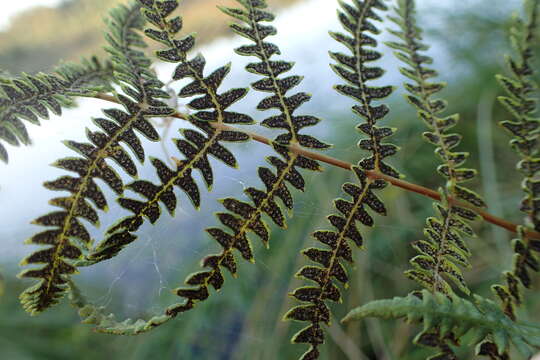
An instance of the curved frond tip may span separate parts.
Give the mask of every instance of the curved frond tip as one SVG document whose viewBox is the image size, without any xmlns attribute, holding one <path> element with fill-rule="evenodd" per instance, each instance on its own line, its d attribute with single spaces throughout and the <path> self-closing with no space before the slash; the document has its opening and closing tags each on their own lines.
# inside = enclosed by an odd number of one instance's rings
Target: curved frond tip
<svg viewBox="0 0 540 360">
<path fill-rule="evenodd" d="M 107 37 L 110 46 L 108 50 L 115 65 L 115 77 L 120 81 L 123 94 L 117 94 L 117 101 L 124 106 L 125 110 L 115 109 L 104 110 L 106 118 L 93 119 L 102 131 L 86 131 L 91 143 L 81 143 L 73 141 L 64 142 L 67 146 L 77 152 L 81 156 L 60 159 L 53 165 L 77 174 L 73 176 L 64 176 L 44 184 L 46 188 L 56 191 L 68 191 L 71 195 L 52 199 L 49 203 L 62 209 L 37 218 L 33 223 L 50 228 L 30 238 L 27 243 L 46 246 L 44 250 L 39 250 L 22 260 L 21 265 L 45 264 L 41 267 L 24 270 L 18 276 L 39 279 L 37 283 L 23 292 L 20 297 L 23 307 L 32 314 L 40 313 L 60 300 L 67 290 L 67 283 L 72 275 L 77 273 L 76 261 L 83 259 L 83 254 L 91 248 L 92 239 L 82 219 L 86 220 L 95 226 L 99 225 L 98 210 L 107 211 L 107 200 L 95 179 L 101 179 L 118 195 L 124 191 L 124 185 L 120 175 L 105 161 L 109 159 L 114 160 L 122 170 L 133 177 L 137 176 L 137 169 L 132 157 L 120 144 L 125 144 L 131 149 L 140 162 L 145 160 L 145 152 L 136 131 L 154 142 L 159 140 L 159 135 L 147 118 L 154 116 L 167 116 L 173 111 L 161 100 L 170 96 L 161 89 L 163 85 L 149 69 L 150 61 L 138 48 L 143 47 L 144 43 L 137 31 L 143 24 L 138 5 L 127 7 L 123 5 L 111 10 L 111 19 L 108 24 L 110 33 Z"/>
</svg>

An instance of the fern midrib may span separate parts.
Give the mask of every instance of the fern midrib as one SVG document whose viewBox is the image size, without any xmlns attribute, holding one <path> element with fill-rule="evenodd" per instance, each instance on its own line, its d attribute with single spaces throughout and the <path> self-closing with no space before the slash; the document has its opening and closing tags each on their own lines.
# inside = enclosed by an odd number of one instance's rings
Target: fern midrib
<svg viewBox="0 0 540 360">
<path fill-rule="evenodd" d="M 538 213 L 533 203 L 534 199 L 533 195 L 529 192 L 525 192 L 525 198 L 530 209 L 530 210 L 525 212 L 526 217 L 530 222 L 534 229 L 536 230 L 536 224 L 540 221 L 534 219 L 538 218 Z M 514 270 L 517 269 L 524 268 L 528 261 L 527 256 L 520 255 L 517 259 L 517 263 L 514 268 Z M 531 238 L 525 234 L 519 237 L 525 242 L 525 246 L 527 251 L 531 250 L 530 246 L 530 242 Z M 535 174 L 530 168 L 525 177 L 525 181 L 534 181 Z M 534 156 L 526 156 L 523 161 L 532 161 L 534 158 Z"/>
<path fill-rule="evenodd" d="M 363 63 L 361 60 L 361 56 L 362 44 L 360 40 L 362 35 L 364 22 L 367 21 L 367 14 L 371 7 L 374 0 L 365 0 L 364 5 L 361 10 L 355 31 L 355 38 L 358 39 L 355 49 L 357 79 L 361 88 L 362 104 L 365 108 L 368 115 L 366 119 L 372 130 L 369 135 L 373 145 L 373 150 L 372 152 L 375 157 L 375 170 L 380 172 L 380 163 L 381 161 L 378 143 L 373 131 L 373 127 L 375 126 L 376 122 L 373 118 L 370 105 L 371 105 L 371 100 L 367 99 L 366 92 L 367 86 L 365 81 L 363 81 L 362 76 Z"/>
<path fill-rule="evenodd" d="M 252 17 L 250 17 L 250 24 L 254 30 L 256 34 L 256 45 L 260 48 L 263 59 L 263 63 L 264 63 L 272 81 L 272 85 L 274 89 L 274 93 L 278 96 L 282 109 L 283 113 L 290 128 L 291 139 L 290 143 L 294 144 L 298 144 L 297 135 L 292 119 L 292 115 L 289 109 L 286 105 L 284 97 L 286 95 L 282 93 L 277 83 L 277 77 L 275 73 L 270 65 L 270 60 L 267 56 L 263 46 L 263 41 L 260 36 L 257 26 L 257 22 L 254 21 Z M 251 1 L 248 1 L 249 9 L 250 13 L 255 10 L 252 5 Z"/>
<path fill-rule="evenodd" d="M 536 21 L 537 11 L 533 11 L 533 17 L 527 29 L 528 30 L 525 36 L 525 40 L 524 41 L 526 44 L 525 48 L 520 51 L 519 54 L 522 63 L 521 66 L 524 67 L 531 67 L 529 62 L 529 58 L 525 56 L 527 52 L 533 51 L 527 39 L 530 37 L 534 38 L 534 29 L 536 26 Z M 530 89 L 534 88 L 534 85 L 529 76 L 518 73 L 512 72 L 522 87 L 518 97 L 517 95 L 518 100 L 522 106 L 527 102 L 526 95 L 532 91 Z M 529 113 L 523 114 L 519 113 L 514 115 L 515 118 L 523 124 L 527 119 L 526 118 L 527 114 L 531 114 L 532 111 L 527 112 Z M 533 155 L 527 151 L 525 158 L 527 161 L 532 159 Z M 518 135 L 520 140 L 527 140 L 527 136 Z M 531 177 L 535 174 L 530 172 L 525 175 Z M 534 6 L 537 8 L 537 5 Z"/>
<path fill-rule="evenodd" d="M 187 170 L 191 170 L 193 165 L 205 155 L 207 150 L 212 146 L 222 131 L 220 128 L 215 128 L 214 134 L 205 145 L 201 151 L 180 170 L 177 175 L 170 179 L 154 197 L 146 202 L 146 204 L 139 214 L 135 214 L 135 218 L 130 222 L 129 226 L 133 225 L 137 219 L 143 216 L 145 212 L 154 204 L 159 201 L 159 198 L 167 191 L 174 186 L 174 182 L 183 176 Z M 218 116 L 216 123 L 219 125 L 223 125 L 223 109 L 217 98 L 217 96 L 213 89 L 207 85 L 203 78 L 199 77 L 197 72 L 186 59 L 185 55 L 175 44 L 168 31 L 167 32 L 167 42 L 177 53 L 183 60 L 182 63 L 188 67 L 196 81 L 206 90 L 206 92 L 210 97 Z M 165 27 L 165 19 L 161 16 L 162 22 L 162 26 Z M 153 7 L 157 14 L 160 14 L 159 9 Z"/>
<path fill-rule="evenodd" d="M 532 51 L 530 39 L 535 39 L 535 31 L 537 24 L 538 9 L 539 1 L 537 0 L 534 3 L 534 8 L 532 12 L 530 21 L 527 27 L 527 31 L 524 38 L 525 48 L 520 51 L 519 56 L 521 57 L 522 65 L 530 67 L 529 59 L 526 55 L 528 52 Z M 530 76 L 525 76 L 520 73 L 514 73 L 519 82 L 522 87 L 522 92 L 521 90 L 519 100 L 523 105 L 527 100 L 527 95 L 526 88 L 533 88 Z M 534 199 L 531 193 L 526 192 L 525 198 L 531 211 L 525 212 L 531 224 L 536 228 L 535 220 L 539 214 L 532 203 Z M 539 149 L 533 149 L 533 151 L 527 151 L 523 159 L 524 161 L 529 162 L 533 161 Z M 523 268 L 526 264 L 527 260 L 527 256 L 519 256 L 517 260 L 518 262 L 515 268 Z M 529 168 L 524 177 L 526 181 L 533 181 L 536 173 Z M 530 249 L 530 238 L 525 235 L 521 238 L 526 242 L 527 251 Z M 526 119 L 526 115 L 518 114 L 520 116 L 515 116 L 522 124 Z M 527 141 L 527 136 L 519 136 L 520 140 Z M 535 137 L 539 137 L 537 133 Z"/>
<path fill-rule="evenodd" d="M 324 285 L 321 288 L 321 293 L 316 301 L 322 301 L 322 296 L 324 292 L 324 288 L 330 283 L 332 283 L 330 274 L 337 258 L 339 248 L 345 239 L 345 234 L 353 222 L 355 212 L 362 204 L 366 195 L 369 191 L 369 187 L 374 181 L 368 177 L 365 186 L 361 194 L 355 202 L 353 208 L 347 218 L 346 223 L 340 232 L 336 248 L 332 250 L 332 255 L 329 266 L 326 269 Z M 355 49 L 357 79 L 361 88 L 362 100 L 362 104 L 365 108 L 368 115 L 367 120 L 372 128 L 375 124 L 370 107 L 371 101 L 367 99 L 366 94 L 367 85 L 363 80 L 361 75 L 363 66 L 361 59 L 361 53 L 362 47 L 361 42 L 359 40 Z M 370 8 L 372 4 L 372 0 L 366 0 L 362 8 L 359 16 L 355 34 L 356 39 L 360 39 L 363 32 L 364 21 L 367 21 L 367 12 Z M 370 137 L 374 148 L 373 153 L 375 156 L 375 167 L 376 171 L 380 171 L 380 156 L 377 142 L 373 132 L 370 132 Z M 319 313 L 318 308 L 315 312 Z"/>
<path fill-rule="evenodd" d="M 135 60 L 126 55 L 131 51 L 128 44 L 127 38 L 127 34 L 128 34 L 132 25 L 131 20 L 135 17 L 141 16 L 140 13 L 140 8 L 138 5 L 132 7 L 128 17 L 124 23 L 122 27 L 122 35 L 121 40 L 127 39 L 123 42 L 123 54 L 125 59 L 130 65 L 133 71 L 136 72 L 141 91 L 142 91 L 144 102 L 149 98 L 147 94 L 143 79 L 143 72 L 139 71 L 140 67 L 138 65 Z"/>
<path fill-rule="evenodd" d="M 438 202 L 442 201 L 440 193 L 436 191 L 420 185 L 412 183 L 371 170 L 363 170 L 368 177 L 383 180 L 398 188 L 427 197 Z M 487 222 L 502 228 L 512 233 L 517 233 L 519 226 L 511 222 L 495 216 L 484 210 L 462 200 L 449 196 L 448 200 L 450 204 L 458 206 L 475 211 L 479 215 Z M 298 145 L 292 145 L 287 148 L 293 153 L 298 154 L 312 160 L 319 161 L 349 171 L 354 165 L 345 161 L 324 155 L 319 152 L 310 151 Z M 224 124 L 220 126 L 227 131 L 233 131 L 241 133 L 256 141 L 266 145 L 272 146 L 275 142 L 257 133 L 239 129 L 233 126 Z M 118 104 L 120 102 L 110 95 L 100 93 L 93 96 L 94 98 L 107 101 Z M 530 228 L 524 228 L 525 234 L 532 239 L 540 239 L 540 233 Z M 182 120 L 187 120 L 187 115 L 178 112 L 169 116 Z M 209 123 L 212 126 L 218 126 L 214 123 Z"/>
<path fill-rule="evenodd" d="M 533 204 L 532 203 L 534 199 L 531 193 L 527 192 L 525 197 L 527 200 L 530 211 L 525 212 L 530 221 L 533 226 L 536 224 L 534 220 L 538 214 Z M 531 163 L 536 157 L 534 156 L 538 153 L 538 149 L 532 149 L 532 151 L 527 151 L 522 158 L 524 162 Z M 535 176 L 536 174 L 530 166 L 524 174 L 524 179 L 527 181 L 534 181 Z M 530 86 L 530 80 L 526 77 L 519 75 L 518 78 L 524 88 L 528 83 Z M 520 94 L 519 100 L 523 105 L 527 100 L 525 94 Z M 528 141 L 527 136 L 518 136 L 520 141 Z M 522 122 L 525 120 L 525 116 L 521 116 L 517 118 Z M 538 137 L 538 133 L 534 136 Z"/>
<path fill-rule="evenodd" d="M 200 77 L 197 72 L 195 68 L 191 65 L 189 61 L 186 61 L 186 54 L 175 44 L 174 40 L 171 36 L 170 32 L 166 29 L 167 27 L 166 19 L 162 16 L 159 9 L 154 4 L 153 8 L 156 14 L 159 14 L 162 22 L 161 29 L 165 31 L 167 35 L 167 41 L 169 46 L 175 50 L 177 55 L 182 58 L 182 62 L 191 70 L 193 76 L 206 91 L 206 94 L 210 96 L 212 102 L 218 114 L 218 118 L 216 122 L 218 125 L 222 125 L 224 121 L 224 116 L 223 114 L 224 110 L 220 103 L 219 104 L 218 96 L 214 90 L 205 83 L 204 77 Z"/>
<path fill-rule="evenodd" d="M 280 173 L 273 187 L 270 191 L 265 192 L 266 196 L 261 203 L 255 210 L 248 219 L 244 219 L 243 224 L 233 238 L 230 248 L 224 250 L 217 262 L 219 267 L 224 260 L 233 250 L 235 245 L 239 238 L 243 237 L 248 232 L 252 222 L 259 218 L 269 201 L 274 198 L 274 193 L 280 188 L 289 172 L 294 166 L 294 164 L 299 155 L 292 153 L 286 166 Z M 261 51 L 263 64 L 264 63 L 272 81 L 272 85 L 274 92 L 278 97 L 282 108 L 282 112 L 285 116 L 290 129 L 291 139 L 291 144 L 298 144 L 297 136 L 292 119 L 292 115 L 285 103 L 284 96 L 277 84 L 277 78 L 269 62 L 269 58 L 264 50 L 263 42 L 255 22 L 251 16 L 249 18 L 251 27 L 254 29 L 256 36 L 256 44 Z M 255 10 L 251 2 L 247 2 L 250 13 Z M 206 288 L 208 285 L 208 281 L 211 277 L 210 275 L 204 282 Z M 212 274 L 215 273 L 216 269 L 212 269 Z"/>
<path fill-rule="evenodd" d="M 17 102 L 13 102 L 5 107 L 4 109 L 0 108 L 1 114 L 7 114 L 3 116 L 0 114 L 0 126 L 5 126 L 4 123 L 8 123 L 8 114 L 16 112 L 14 108 L 22 106 L 27 107 L 31 106 L 31 104 L 26 104 L 38 100 L 45 100 L 55 95 L 60 94 L 60 91 L 55 91 L 51 88 L 48 92 L 44 93 L 40 93 L 34 94 Z"/>
<path fill-rule="evenodd" d="M 361 55 L 362 45 L 360 40 L 362 35 L 364 22 L 367 21 L 367 13 L 373 2 L 372 0 L 366 0 L 364 3 L 358 18 L 357 26 L 355 30 L 355 37 L 357 39 L 357 46 L 355 47 L 356 69 L 357 79 L 361 89 L 362 103 L 368 115 L 366 119 L 372 130 L 375 125 L 370 107 L 371 102 L 366 95 L 367 84 L 362 78 L 362 74 L 363 64 L 361 60 Z M 361 206 L 369 190 L 370 185 L 374 182 L 372 179 L 368 178 L 362 192 L 354 204 L 353 208 L 347 217 L 346 222 L 343 228 L 340 232 L 336 247 L 333 251 L 329 265 L 325 270 L 324 285 L 321 286 L 321 293 L 317 299 L 317 302 L 322 302 L 325 287 L 332 283 L 330 274 L 337 259 L 337 254 L 341 245 L 346 240 L 345 235 L 350 226 L 354 226 L 354 218 L 356 210 Z M 375 157 L 375 170 L 380 172 L 380 154 L 378 144 L 373 131 L 369 135 L 374 146 L 373 154 Z M 316 318 L 319 319 L 319 310 L 316 308 Z"/>
<path fill-rule="evenodd" d="M 536 220 L 539 214 L 533 203 L 534 199 L 533 194 L 525 191 L 525 197 L 527 204 L 530 210 L 525 212 L 526 217 L 530 222 L 533 228 L 537 231 L 536 226 L 540 221 Z M 519 256 L 517 260 L 518 262 L 515 268 L 522 268 L 526 265 L 527 261 L 527 256 Z M 529 168 L 524 177 L 525 181 L 534 181 L 535 177 L 535 172 Z M 530 250 L 530 237 L 524 234 L 521 238 L 525 241 L 527 250 Z M 534 155 L 527 154 L 523 159 L 525 161 L 532 161 L 535 159 Z M 524 136 L 522 139 L 526 139 Z"/>
<path fill-rule="evenodd" d="M 59 90 L 55 90 L 47 84 L 43 84 L 50 90 L 44 93 L 36 93 L 17 101 L 11 103 L 11 98 L 10 100 L 11 104 L 7 105 L 2 109 L 0 106 L 0 126 L 5 126 L 5 123 L 8 123 L 9 115 L 17 112 L 14 108 L 21 107 L 31 107 L 33 102 L 41 100 L 46 100 L 56 95 L 68 95 L 68 93 L 73 93 L 71 95 L 83 96 L 85 94 L 78 89 L 73 87 L 77 82 L 73 82 L 68 88 L 62 85 L 63 89 Z M 35 121 L 28 120 L 33 123 Z M 104 71 L 103 74 L 107 74 Z M 38 79 L 38 81 L 44 82 L 42 81 Z M 65 91 L 65 94 L 61 91 Z"/>
<path fill-rule="evenodd" d="M 282 173 L 276 182 L 277 185 L 270 191 L 266 193 L 267 195 L 264 201 L 264 205 L 257 208 L 253 215 L 249 219 L 245 219 L 245 224 L 242 226 L 240 234 L 246 234 L 249 229 L 248 228 L 252 221 L 256 219 L 255 215 L 260 216 L 262 208 L 266 205 L 269 200 L 273 198 L 273 193 L 280 187 L 278 186 L 282 184 L 290 169 L 294 167 L 294 162 L 299 155 L 295 155 L 291 156 L 291 160 L 288 164 L 284 169 Z M 219 268 L 228 255 L 231 254 L 234 249 L 235 242 L 233 241 L 230 248 L 224 249 L 222 253 L 217 261 L 217 266 L 210 271 L 210 275 L 205 278 L 203 284 L 198 285 L 201 287 L 209 288 L 209 281 L 219 269 Z M 179 314 L 175 312 L 174 315 L 167 314 L 167 320 L 163 321 L 163 323 L 167 321 L 172 318 Z M 199 300 L 189 298 L 187 301 L 188 304 L 192 304 Z M 233 238 L 238 240 L 238 235 Z M 156 326 L 162 325 L 162 324 L 154 325 Z M 140 331 L 145 332 L 146 330 Z"/>
<path fill-rule="evenodd" d="M 0 111 L 6 112 L 12 109 L 10 108 L 21 106 L 29 106 L 26 103 L 41 99 L 45 100 L 55 95 L 63 95 L 84 96 L 84 92 L 82 90 L 82 84 L 90 81 L 90 79 L 100 78 L 105 76 L 110 73 L 104 68 L 97 70 L 90 68 L 86 68 L 80 75 L 73 79 L 70 79 L 59 74 L 58 80 L 67 82 L 67 85 L 57 83 L 56 85 L 61 86 L 63 89 L 56 90 L 44 82 L 49 80 L 42 80 L 38 78 L 37 80 L 47 87 L 48 91 L 41 93 L 38 92 L 19 100 L 13 102 L 10 98 L 10 104 L 4 107 L 4 109 L 0 108 Z M 0 123 L 5 118 L 0 116 L 0 117 Z M 57 75 L 50 74 L 51 77 L 57 77 Z M 29 86 L 34 90 L 36 90 L 33 85 Z M 66 95 L 62 93 L 62 90 L 65 91 Z M 27 95 L 25 92 L 23 95 Z"/>
<path fill-rule="evenodd" d="M 235 241 L 242 235 L 246 234 L 253 222 L 262 214 L 265 207 L 269 201 L 273 199 L 276 191 L 280 188 L 289 172 L 293 167 L 298 155 L 291 155 L 286 167 L 282 170 L 274 184 L 273 188 L 269 191 L 265 192 L 266 196 L 261 203 L 252 214 L 249 219 L 245 220 L 245 222 L 240 228 L 238 233 L 234 237 Z"/>
</svg>

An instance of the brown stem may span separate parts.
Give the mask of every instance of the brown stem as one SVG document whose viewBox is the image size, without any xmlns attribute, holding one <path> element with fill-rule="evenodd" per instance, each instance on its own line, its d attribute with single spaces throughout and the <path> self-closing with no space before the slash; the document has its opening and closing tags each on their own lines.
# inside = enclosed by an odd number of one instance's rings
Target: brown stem
<svg viewBox="0 0 540 360">
<path fill-rule="evenodd" d="M 369 178 L 384 180 L 395 186 L 433 199 L 437 201 L 441 201 L 441 196 L 438 192 L 428 188 L 383 174 L 377 171 L 372 170 L 370 171 L 364 171 Z M 478 214 L 486 221 L 516 234 L 519 226 L 515 224 L 493 215 L 484 210 L 457 199 L 449 197 L 448 200 L 451 204 L 473 210 Z M 310 151 L 296 144 L 288 146 L 291 152 L 347 170 L 352 170 L 353 164 L 318 153 Z M 217 129 L 240 132 L 248 135 L 254 140 L 267 145 L 272 145 L 273 143 L 270 139 L 258 134 L 238 129 L 228 125 L 209 122 L 210 125 Z M 111 102 L 118 103 L 118 101 L 115 97 L 105 94 L 97 94 L 95 98 Z M 524 234 L 530 238 L 540 240 L 540 233 L 533 230 L 527 229 Z M 188 116 L 178 112 L 170 116 L 172 117 L 184 120 L 188 120 Z"/>
</svg>

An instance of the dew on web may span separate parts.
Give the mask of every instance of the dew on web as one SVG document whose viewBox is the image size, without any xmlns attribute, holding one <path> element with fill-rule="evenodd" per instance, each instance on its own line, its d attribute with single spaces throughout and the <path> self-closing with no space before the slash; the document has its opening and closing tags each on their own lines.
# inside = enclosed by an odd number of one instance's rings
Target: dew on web
<svg viewBox="0 0 540 360">
<path fill-rule="evenodd" d="M 243 191 L 249 187 L 245 182 L 238 178 L 229 176 L 222 176 L 222 179 L 226 179 L 230 180 L 230 181 L 240 185 L 242 188 Z"/>
</svg>

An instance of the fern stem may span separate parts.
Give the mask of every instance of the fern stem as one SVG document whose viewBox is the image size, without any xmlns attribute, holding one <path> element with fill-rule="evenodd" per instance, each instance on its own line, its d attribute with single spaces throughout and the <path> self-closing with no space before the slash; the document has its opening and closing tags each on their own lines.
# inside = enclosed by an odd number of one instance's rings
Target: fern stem
<svg viewBox="0 0 540 360">
<path fill-rule="evenodd" d="M 441 201 L 441 195 L 436 191 L 426 187 L 389 176 L 375 170 L 362 170 L 368 178 L 384 180 L 397 187 L 432 199 L 437 201 Z M 465 202 L 448 196 L 448 201 L 452 204 L 473 210 L 487 222 L 505 229 L 510 232 L 514 233 L 518 233 L 518 225 L 491 214 L 484 210 L 475 207 Z M 308 150 L 297 144 L 293 144 L 288 146 L 291 152 L 318 161 L 347 170 L 351 171 L 354 165 L 348 162 L 315 152 Z M 263 144 L 271 146 L 275 143 L 272 140 L 256 133 L 248 131 L 224 124 L 209 122 L 209 125 L 217 129 L 244 133 L 254 140 Z M 525 235 L 531 239 L 540 240 L 540 233 L 531 229 L 525 229 Z M 111 102 L 119 103 L 113 96 L 105 94 L 96 94 L 95 98 Z M 188 116 L 180 112 L 177 112 L 169 116 L 183 120 L 188 120 Z"/>
</svg>

